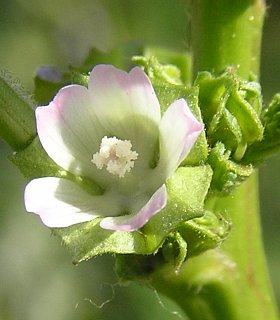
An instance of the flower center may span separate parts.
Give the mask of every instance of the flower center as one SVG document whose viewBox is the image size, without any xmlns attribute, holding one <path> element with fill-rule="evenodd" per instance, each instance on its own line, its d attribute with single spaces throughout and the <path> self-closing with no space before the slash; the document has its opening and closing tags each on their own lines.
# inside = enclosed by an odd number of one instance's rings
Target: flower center
<svg viewBox="0 0 280 320">
<path fill-rule="evenodd" d="M 130 140 L 121 140 L 114 137 L 109 138 L 106 136 L 102 138 L 99 152 L 95 153 L 92 158 L 91 162 L 95 164 L 98 169 L 102 169 L 105 165 L 107 171 L 112 174 L 120 177 L 124 177 L 125 173 L 130 172 L 134 165 L 134 160 L 136 160 L 138 156 L 137 152 L 131 150 L 132 145 Z"/>
</svg>

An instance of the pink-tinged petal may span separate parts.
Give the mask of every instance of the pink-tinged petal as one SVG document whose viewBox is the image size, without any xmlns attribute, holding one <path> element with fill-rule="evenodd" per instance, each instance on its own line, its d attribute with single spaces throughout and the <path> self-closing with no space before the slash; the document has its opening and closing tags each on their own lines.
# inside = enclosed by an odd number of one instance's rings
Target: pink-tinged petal
<svg viewBox="0 0 280 320">
<path fill-rule="evenodd" d="M 101 196 L 93 196 L 87 193 L 76 184 L 68 180 L 52 177 L 33 179 L 26 187 L 24 197 L 26 209 L 28 212 L 32 212 L 38 214 L 45 225 L 49 227 L 67 227 L 71 225 L 92 220 L 100 216 L 101 209 L 103 204 Z"/>
<path fill-rule="evenodd" d="M 131 140 L 133 146 L 137 146 L 137 152 L 142 156 L 146 157 L 153 152 L 158 136 L 158 125 L 160 121 L 160 105 L 150 81 L 146 74 L 138 67 L 133 68 L 129 73 L 118 69 L 110 65 L 97 65 L 91 72 L 89 83 L 89 91 L 91 95 L 95 111 L 102 126 L 112 135 L 118 138 Z"/>
<path fill-rule="evenodd" d="M 165 207 L 167 202 L 167 192 L 166 187 L 167 186 L 163 185 L 154 193 L 150 199 L 138 213 L 124 216 L 114 217 L 109 217 L 105 218 L 100 222 L 100 226 L 105 229 L 112 230 L 128 231 L 132 231 L 137 230 L 144 226 L 150 219 L 153 216 Z"/>
<path fill-rule="evenodd" d="M 87 88 L 77 85 L 72 85 L 63 88 L 59 91 L 52 102 L 47 106 L 36 108 L 37 131 L 41 142 L 48 155 L 59 165 L 65 169 L 77 175 L 85 175 L 90 177 L 94 177 L 94 167 L 90 161 L 94 152 L 99 149 L 100 140 L 103 135 L 102 129 L 99 125 L 93 110 Z"/>
<path fill-rule="evenodd" d="M 183 99 L 179 99 L 172 103 L 166 111 L 163 116 L 160 123 L 160 157 L 158 166 L 158 170 L 167 178 L 173 173 L 185 157 L 187 156 L 205 126 L 197 120 L 189 108 L 186 101 Z"/>
<path fill-rule="evenodd" d="M 108 118 L 112 125 L 116 127 L 117 123 L 113 118 L 117 117 L 118 121 L 128 116 L 132 116 L 132 121 L 136 114 L 149 119 L 158 124 L 160 120 L 160 105 L 151 83 L 149 79 L 142 69 L 135 67 L 128 73 L 122 70 L 120 70 L 111 65 L 98 65 L 91 71 L 89 82 L 89 91 L 91 92 L 96 103 L 95 107 L 100 119 L 103 120 Z M 104 125 L 109 125 L 111 130 L 110 123 Z"/>
</svg>

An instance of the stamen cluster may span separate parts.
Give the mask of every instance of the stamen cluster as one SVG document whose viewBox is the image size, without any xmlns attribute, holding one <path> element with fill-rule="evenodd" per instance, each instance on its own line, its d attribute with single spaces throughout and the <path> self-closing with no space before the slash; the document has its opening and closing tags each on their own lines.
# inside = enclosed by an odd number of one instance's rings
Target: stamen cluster
<svg viewBox="0 0 280 320">
<path fill-rule="evenodd" d="M 108 172 L 114 175 L 118 175 L 121 178 L 134 167 L 134 162 L 138 157 L 138 153 L 131 150 L 132 145 L 130 140 L 121 140 L 114 137 L 109 138 L 106 136 L 102 138 L 99 152 L 95 153 L 92 158 L 91 162 L 95 164 L 98 169 L 102 169 L 105 166 Z"/>
</svg>

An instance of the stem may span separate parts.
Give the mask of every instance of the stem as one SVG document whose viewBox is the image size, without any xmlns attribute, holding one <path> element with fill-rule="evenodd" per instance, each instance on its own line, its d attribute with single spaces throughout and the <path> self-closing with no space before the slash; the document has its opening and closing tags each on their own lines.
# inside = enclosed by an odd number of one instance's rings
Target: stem
<svg viewBox="0 0 280 320">
<path fill-rule="evenodd" d="M 230 238 L 223 244 L 221 249 L 236 263 L 235 269 L 238 275 L 238 279 L 234 284 L 234 288 L 238 304 L 236 308 L 243 312 L 243 319 L 278 319 L 274 298 L 268 275 L 261 234 L 261 230 L 259 214 L 258 189 L 258 178 L 256 173 L 241 187 L 237 190 L 233 196 L 217 199 L 213 206 L 213 210 L 218 210 L 222 212 L 226 212 L 232 218 L 233 229 Z"/>
<path fill-rule="evenodd" d="M 194 71 L 195 75 L 199 71 L 221 72 L 226 66 L 234 66 L 238 71 L 239 75 L 247 78 L 250 73 L 253 72 L 258 75 L 259 71 L 259 60 L 263 20 L 265 9 L 265 5 L 263 0 L 218 0 L 214 1 L 208 0 L 192 0 L 192 44 L 194 55 Z"/>
<path fill-rule="evenodd" d="M 211 197 L 205 206 L 216 213 L 224 214 L 232 220 L 232 230 L 230 236 L 219 249 L 212 250 L 187 260 L 179 274 L 175 274 L 170 266 L 164 266 L 154 272 L 151 281 L 153 286 L 160 292 L 178 303 L 191 320 L 250 320 L 277 319 L 277 312 L 268 276 L 261 235 L 259 216 L 258 193 L 258 181 L 256 173 L 232 194 L 226 197 Z M 241 76 L 247 78 L 253 72 L 258 75 L 261 37 L 265 3 L 260 0 L 194 0 L 192 6 L 192 20 L 194 59 L 194 72 L 205 70 L 219 72 L 229 65 L 235 66 Z"/>
</svg>

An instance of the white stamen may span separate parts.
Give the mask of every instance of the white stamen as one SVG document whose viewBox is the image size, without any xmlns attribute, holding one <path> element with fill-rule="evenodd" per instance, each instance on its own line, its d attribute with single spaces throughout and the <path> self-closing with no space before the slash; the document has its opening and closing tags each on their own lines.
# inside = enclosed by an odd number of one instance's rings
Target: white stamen
<svg viewBox="0 0 280 320">
<path fill-rule="evenodd" d="M 138 156 L 137 152 L 131 150 L 132 145 L 130 140 L 121 140 L 114 137 L 109 138 L 106 136 L 102 138 L 99 152 L 95 153 L 92 158 L 91 162 L 95 164 L 98 169 L 102 169 L 105 165 L 108 172 L 114 175 L 118 175 L 120 177 L 124 177 L 126 172 L 130 172 L 134 165 L 134 160 L 136 160 Z"/>
</svg>

